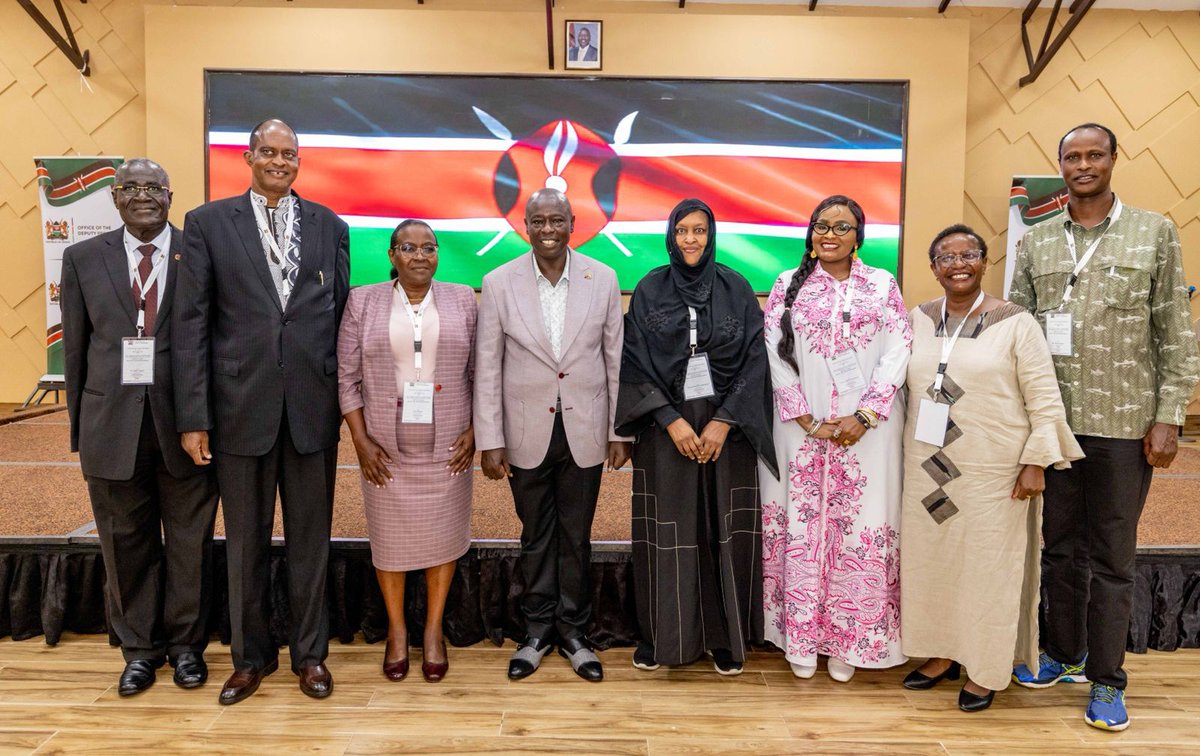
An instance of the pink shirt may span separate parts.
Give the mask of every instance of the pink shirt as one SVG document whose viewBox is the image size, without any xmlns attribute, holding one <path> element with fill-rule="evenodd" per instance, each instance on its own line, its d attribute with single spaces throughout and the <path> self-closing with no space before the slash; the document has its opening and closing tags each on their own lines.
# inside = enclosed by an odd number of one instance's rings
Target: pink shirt
<svg viewBox="0 0 1200 756">
<path fill-rule="evenodd" d="M 394 363 L 397 389 L 401 398 L 404 393 L 403 387 L 406 382 L 418 380 L 415 369 L 413 327 L 406 306 L 407 298 L 402 287 L 397 283 L 393 288 L 393 304 L 389 326 L 389 336 Z M 435 376 L 439 322 L 436 304 L 432 299 L 433 295 L 431 286 L 426 295 L 430 300 L 421 319 L 422 333 L 422 368 L 420 380 L 427 382 L 435 382 Z M 414 313 L 420 309 L 418 305 L 413 307 Z"/>
</svg>

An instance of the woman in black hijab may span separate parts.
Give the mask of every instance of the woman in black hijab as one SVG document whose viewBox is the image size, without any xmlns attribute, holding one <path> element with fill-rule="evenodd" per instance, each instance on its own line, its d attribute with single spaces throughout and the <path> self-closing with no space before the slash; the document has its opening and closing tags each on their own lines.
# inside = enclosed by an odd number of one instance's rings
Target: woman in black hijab
<svg viewBox="0 0 1200 756">
<path fill-rule="evenodd" d="M 748 641 L 762 637 L 760 533 L 761 529 L 757 474 L 759 459 L 778 477 L 771 435 L 771 397 L 761 309 L 749 283 L 740 274 L 715 261 L 715 225 L 711 209 L 698 199 L 682 201 L 670 215 L 666 244 L 671 264 L 651 270 L 636 287 L 627 311 L 616 421 L 618 434 L 635 436 L 632 519 L 636 611 L 643 639 L 634 655 L 634 667 L 649 670 L 692 662 L 708 651 L 719 674 L 740 674 Z"/>
</svg>

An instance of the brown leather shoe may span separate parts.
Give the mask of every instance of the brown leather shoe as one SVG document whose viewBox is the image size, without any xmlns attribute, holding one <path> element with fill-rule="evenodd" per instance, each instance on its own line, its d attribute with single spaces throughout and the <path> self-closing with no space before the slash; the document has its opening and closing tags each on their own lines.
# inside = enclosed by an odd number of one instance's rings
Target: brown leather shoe
<svg viewBox="0 0 1200 756">
<path fill-rule="evenodd" d="M 298 672 L 300 690 L 306 695 L 313 698 L 325 698 L 331 694 L 333 687 L 332 676 L 326 667 L 321 662 L 305 664 Z"/>
<path fill-rule="evenodd" d="M 227 679 L 219 696 L 219 703 L 223 705 L 230 705 L 235 704 L 247 698 L 257 690 L 263 678 L 278 670 L 278 660 L 273 660 L 262 668 L 247 670 L 237 670 Z"/>
</svg>

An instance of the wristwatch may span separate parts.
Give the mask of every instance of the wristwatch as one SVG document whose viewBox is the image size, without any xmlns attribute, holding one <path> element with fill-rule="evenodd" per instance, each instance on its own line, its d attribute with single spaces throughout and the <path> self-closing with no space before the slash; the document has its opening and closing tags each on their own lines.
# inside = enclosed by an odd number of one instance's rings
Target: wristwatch
<svg viewBox="0 0 1200 756">
<path fill-rule="evenodd" d="M 872 429 L 878 426 L 878 418 L 868 411 L 861 409 L 854 411 L 854 417 L 867 428 Z"/>
</svg>

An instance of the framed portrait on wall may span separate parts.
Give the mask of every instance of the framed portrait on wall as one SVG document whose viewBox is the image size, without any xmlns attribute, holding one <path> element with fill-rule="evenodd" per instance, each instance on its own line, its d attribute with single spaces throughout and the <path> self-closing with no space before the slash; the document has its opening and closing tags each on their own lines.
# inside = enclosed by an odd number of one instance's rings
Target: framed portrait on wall
<svg viewBox="0 0 1200 756">
<path fill-rule="evenodd" d="M 565 69 L 601 70 L 602 66 L 602 22 L 598 20 L 590 21 L 566 20 L 566 54 Z"/>
</svg>

